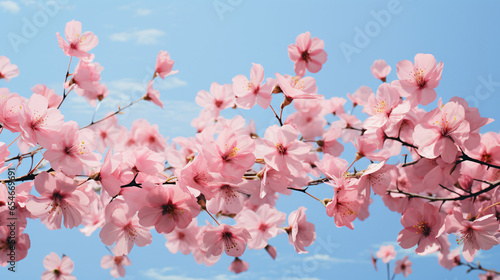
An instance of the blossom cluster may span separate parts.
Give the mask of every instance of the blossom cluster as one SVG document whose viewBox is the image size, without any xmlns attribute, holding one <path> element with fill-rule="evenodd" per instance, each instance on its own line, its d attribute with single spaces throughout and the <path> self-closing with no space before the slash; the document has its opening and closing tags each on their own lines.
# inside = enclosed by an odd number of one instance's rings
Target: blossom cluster
<svg viewBox="0 0 500 280">
<path fill-rule="evenodd" d="M 108 89 L 101 81 L 101 73 L 104 69 L 90 52 L 98 43 L 98 37 L 91 32 L 82 32 L 81 22 L 72 21 L 66 24 L 65 39 L 58 33 L 57 38 L 63 53 L 79 63 L 66 76 L 63 96 L 41 84 L 32 88 L 33 93 L 28 99 L 1 87 L 0 124 L 14 135 L 22 155 L 10 158 L 10 145 L 0 142 L 0 171 L 5 171 L 7 164 L 40 154 L 48 164 L 37 165 L 14 181 L 26 181 L 16 187 L 16 215 L 19 222 L 16 261 L 23 259 L 30 247 L 30 237 L 24 232 L 29 219 L 39 219 L 49 230 L 78 227 L 87 237 L 97 231 L 103 244 L 111 247 L 112 255 L 104 256 L 101 263 L 103 268 L 111 268 L 112 277 L 124 276 L 131 250 L 151 244 L 154 232 L 165 235 L 167 249 L 172 253 L 192 254 L 195 260 L 208 266 L 215 264 L 224 254 L 235 259 L 228 270 L 239 273 L 248 269 L 250 265 L 241 258 L 247 249 L 265 249 L 274 260 L 278 250 L 268 243 L 279 234 L 286 234 L 296 253 L 307 253 L 307 249 L 316 239 L 315 225 L 307 220 L 306 208 L 300 205 L 288 215 L 275 207 L 279 196 L 304 193 L 322 204 L 336 226 L 354 229 L 354 221 L 368 219 L 373 196 L 378 195 L 390 210 L 401 214 L 401 227 L 397 241 L 404 249 L 415 247 L 416 254 L 423 255 L 438 252 L 440 265 L 449 269 L 461 263 L 458 251 L 450 251 L 449 235 L 455 234 L 459 243 L 463 243 L 462 257 L 471 263 L 479 250 L 489 250 L 500 242 L 500 135 L 494 132 L 480 133 L 480 129 L 494 120 L 482 116 L 462 98 L 455 97 L 448 101 L 436 100 L 444 65 L 431 54 L 417 54 L 413 61 L 405 60 L 396 64 L 398 80 L 386 81 L 391 69 L 383 60 L 376 60 L 371 69 L 374 77 L 383 81 L 376 90 L 363 86 L 346 97 L 368 117 L 361 121 L 346 105 L 347 100 L 341 97 L 328 98 L 318 93 L 315 78 L 305 74 L 319 72 L 328 59 L 323 41 L 307 32 L 298 36 L 295 43 L 288 46 L 288 54 L 294 65 L 294 75 L 278 73 L 266 78 L 262 64 L 253 63 L 248 77 L 242 74 L 234 77 L 231 84 L 212 83 L 208 91 L 200 90 L 195 102 L 204 109 L 192 123 L 197 132 L 193 137 L 176 137 L 169 143 L 159 132 L 159 127 L 139 118 L 129 129 L 118 123 L 118 113 L 142 99 L 163 107 L 159 91 L 153 88 L 155 79 L 174 74 L 174 62 L 166 50 L 158 53 L 155 70 L 143 96 L 138 100 L 82 127 L 76 122 L 64 119 L 61 106 L 72 91 L 83 97 L 93 106 L 108 96 Z M 238 108 L 248 110 L 257 105 L 274 113 L 277 123 L 266 128 L 264 135 L 258 135 L 255 123 L 240 116 L 229 119 L 223 117 L 223 111 Z M 66 256 L 61 259 L 54 253 L 46 258 L 43 279 L 72 279 L 73 262 Z M 0 266 L 8 264 L 8 189 L 0 187 Z M 0 79 L 7 81 L 18 76 L 19 70 L 5 57 L 0 57 Z M 331 196 L 323 199 L 314 197 L 307 187 L 313 185 L 331 190 Z M 345 145 L 353 144 L 357 151 L 351 163 L 341 157 Z M 411 274 L 410 263 L 406 257 L 395 273 Z M 198 222 L 203 211 L 212 218 L 211 222 Z M 402 152 L 407 152 L 412 161 L 398 162 Z M 365 157 L 373 163 L 364 167 L 358 163 Z M 287 116 L 282 115 L 286 106 L 295 110 Z M 282 103 L 279 108 L 272 108 L 273 99 Z M 433 106 L 428 112 L 421 106 Z"/>
</svg>

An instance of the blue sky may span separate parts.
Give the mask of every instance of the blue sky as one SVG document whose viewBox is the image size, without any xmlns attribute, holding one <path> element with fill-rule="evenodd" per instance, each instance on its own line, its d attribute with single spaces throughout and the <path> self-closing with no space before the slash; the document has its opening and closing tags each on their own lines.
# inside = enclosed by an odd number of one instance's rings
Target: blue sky
<svg viewBox="0 0 500 280">
<path fill-rule="evenodd" d="M 371 75 L 369 68 L 375 59 L 385 59 L 393 69 L 387 80 L 396 80 L 396 62 L 407 59 L 412 61 L 416 53 L 430 53 L 444 63 L 443 77 L 436 92 L 447 102 L 453 95 L 465 98 L 479 109 L 483 116 L 497 119 L 500 88 L 499 84 L 487 85 L 487 81 L 500 82 L 498 15 L 500 4 L 494 1 L 466 2 L 408 1 L 276 1 L 223 0 L 211 1 L 44 1 L 0 1 L 0 54 L 9 57 L 20 69 L 21 75 L 7 83 L 0 81 L 0 85 L 27 97 L 31 95 L 30 87 L 42 82 L 62 93 L 62 85 L 69 60 L 57 45 L 56 32 L 64 33 L 65 24 L 73 19 L 82 22 L 83 30 L 93 31 L 99 38 L 99 45 L 92 51 L 103 68 L 102 80 L 110 89 L 110 96 L 103 101 L 97 113 L 98 117 L 141 96 L 144 92 L 146 79 L 151 77 L 157 53 L 161 49 L 169 52 L 179 73 L 155 84 L 165 105 L 164 110 L 145 102 L 138 104 L 119 117 L 120 122 L 128 127 L 138 117 L 159 125 L 162 134 L 170 137 L 195 135 L 190 122 L 201 110 L 193 100 L 200 89 L 208 90 L 212 82 L 228 83 L 238 74 L 249 75 L 252 62 L 262 64 L 267 77 L 274 77 L 274 73 L 293 74 L 293 63 L 288 59 L 287 48 L 299 34 L 307 31 L 324 40 L 328 60 L 319 73 L 315 74 L 320 95 L 344 97 L 364 84 L 376 90 L 380 82 Z M 439 266 L 435 255 L 420 257 L 408 250 L 403 250 L 394 242 L 401 228 L 398 215 L 385 208 L 378 196 L 370 207 L 371 217 L 364 222 L 356 221 L 354 230 L 336 228 L 332 219 L 326 216 L 323 206 L 299 193 L 279 199 L 277 209 L 289 213 L 303 204 L 307 209 L 308 219 L 316 224 L 318 237 L 309 254 L 297 255 L 284 234 L 269 242 L 278 249 L 278 260 L 272 261 L 265 251 L 247 251 L 242 258 L 250 263 L 249 272 L 235 276 L 226 270 L 232 259 L 224 255 L 214 267 L 198 266 L 191 256 L 173 255 L 165 248 L 163 236 L 154 233 L 152 245 L 142 248 L 135 247 L 130 255 L 133 265 L 127 268 L 127 279 L 175 280 L 180 279 L 273 279 L 284 277 L 310 279 L 386 279 L 385 268 L 379 262 L 379 272 L 375 272 L 370 263 L 370 249 L 376 252 L 381 244 L 394 244 L 398 251 L 398 259 L 410 254 L 414 273 L 407 279 L 475 279 L 477 272 L 466 274 L 463 266 L 449 271 Z M 112 279 L 108 270 L 101 269 L 99 264 L 102 257 L 108 253 L 96 233 L 88 238 L 75 229 L 50 231 L 38 221 L 30 221 L 26 232 L 30 234 L 31 248 L 26 259 L 18 263 L 18 270 L 15 274 L 0 268 L 0 279 L 38 279 L 43 271 L 42 258 L 52 252 L 69 255 L 75 262 L 74 274 L 79 279 Z M 72 94 L 61 108 L 66 120 L 76 120 L 81 126 L 90 123 L 94 110 L 83 98 Z M 225 113 L 227 118 L 239 114 L 256 120 L 258 133 L 262 134 L 267 126 L 276 122 L 272 112 L 256 107 L 251 111 L 236 110 Z M 497 247 L 476 256 L 483 266 L 499 270 L 500 249 Z M 310 192 L 320 197 L 332 196 L 327 187 L 318 186 Z M 354 149 L 348 145 L 342 156 L 350 162 L 354 156 Z M 482 132 L 500 130 L 499 121 L 484 127 Z M 1 141 L 7 142 L 13 137 L 4 131 Z M 204 221 L 208 217 L 200 216 L 199 220 Z"/>
</svg>

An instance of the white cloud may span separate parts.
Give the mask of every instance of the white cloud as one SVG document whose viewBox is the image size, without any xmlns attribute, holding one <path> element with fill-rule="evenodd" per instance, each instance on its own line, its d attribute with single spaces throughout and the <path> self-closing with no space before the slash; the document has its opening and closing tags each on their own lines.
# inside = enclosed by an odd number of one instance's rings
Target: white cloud
<svg viewBox="0 0 500 280">
<path fill-rule="evenodd" d="M 9 1 L 0 1 L 0 7 L 2 10 L 2 11 L 11 13 L 15 14 L 19 12 L 20 11 L 20 7 L 19 6 L 16 2 L 8 0 Z"/>
<path fill-rule="evenodd" d="M 134 41 L 138 44 L 150 45 L 158 43 L 159 38 L 164 36 L 166 34 L 162 31 L 157 29 L 151 28 L 153 29 L 137 30 L 128 32 L 124 32 L 116 33 L 110 35 L 110 40 L 118 42 L 125 42 Z"/>
<path fill-rule="evenodd" d="M 195 278 L 178 275 L 166 275 L 165 271 L 166 272 L 167 272 L 174 269 L 173 268 L 165 267 L 167 268 L 159 269 L 151 268 L 146 271 L 142 272 L 144 273 L 142 274 L 150 279 L 159 280 L 202 280 L 206 278 Z"/>
<path fill-rule="evenodd" d="M 136 16 L 146 16 L 151 14 L 152 12 L 152 10 L 144 8 L 140 8 L 136 10 L 135 13 Z"/>
<path fill-rule="evenodd" d="M 363 261 L 352 259 L 342 258 L 338 258 L 332 257 L 328 255 L 324 254 L 317 254 L 315 255 L 309 256 L 305 258 L 304 257 L 304 261 L 313 261 L 313 260 L 325 262 L 336 263 L 362 263 Z M 369 261 L 364 261 L 367 262 Z"/>
<path fill-rule="evenodd" d="M 187 82 L 178 78 L 179 77 L 166 77 L 166 78 L 157 82 L 158 85 L 157 86 L 155 85 L 154 87 L 161 90 L 169 90 L 174 88 L 186 86 L 187 84 Z"/>
</svg>

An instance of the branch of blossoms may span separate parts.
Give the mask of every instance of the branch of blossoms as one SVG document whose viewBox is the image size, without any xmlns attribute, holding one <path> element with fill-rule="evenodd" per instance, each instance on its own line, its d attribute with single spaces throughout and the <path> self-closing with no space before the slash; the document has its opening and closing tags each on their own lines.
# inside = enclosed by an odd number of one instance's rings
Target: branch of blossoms
<svg viewBox="0 0 500 280">
<path fill-rule="evenodd" d="M 491 273 L 498 275 L 500 275 L 500 272 L 497 271 L 493 269 L 487 269 L 481 266 L 482 265 L 478 262 L 476 266 L 474 263 L 465 262 L 461 262 L 461 261 L 457 263 L 457 266 L 464 266 L 468 267 L 467 273 L 468 273 L 474 270 L 478 270 Z"/>
<path fill-rule="evenodd" d="M 409 197 L 407 198 L 420 198 L 425 199 L 431 201 L 460 201 L 465 200 L 471 198 L 475 198 L 482 194 L 486 193 L 494 189 L 499 186 L 500 186 L 500 180 L 495 181 L 497 182 L 490 183 L 492 182 L 480 181 L 489 185 L 488 187 L 476 192 L 468 194 L 469 195 L 461 195 L 457 197 L 437 197 L 427 196 L 415 193 L 406 192 L 399 189 L 395 190 L 391 190 L 389 189 L 388 188 L 387 193 L 394 193 L 403 194 L 407 196 Z"/>
</svg>

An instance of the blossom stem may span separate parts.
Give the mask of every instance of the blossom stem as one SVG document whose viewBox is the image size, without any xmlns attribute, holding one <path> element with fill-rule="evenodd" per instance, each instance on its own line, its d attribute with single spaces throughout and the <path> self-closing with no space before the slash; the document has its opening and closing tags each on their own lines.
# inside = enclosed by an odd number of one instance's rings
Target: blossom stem
<svg viewBox="0 0 500 280">
<path fill-rule="evenodd" d="M 66 83 L 69 76 L 70 76 L 69 71 L 72 61 L 72 57 L 74 56 L 71 56 L 70 59 L 69 64 L 67 70 L 67 72 L 65 76 L 65 80 L 64 83 Z M 63 98 L 57 108 L 58 109 L 59 109 L 66 98 L 69 94 L 69 93 L 70 92 L 66 93 L 66 89 L 64 89 L 63 92 Z"/>
<path fill-rule="evenodd" d="M 217 225 L 221 225 L 220 224 L 207 209 L 204 209 L 208 214 L 217 224 Z"/>
<path fill-rule="evenodd" d="M 279 122 L 281 127 L 282 125 L 283 127 L 283 124 L 281 119 L 282 118 L 278 116 L 276 112 L 272 106 L 271 104 L 270 107 L 274 113 L 275 115 L 275 116 Z"/>
<path fill-rule="evenodd" d="M 9 147 L 21 137 L 21 134 L 13 140 L 7 147 L 8 148 Z"/>
<path fill-rule="evenodd" d="M 388 261 L 387 266 L 387 279 L 390 280 L 391 280 L 390 275 L 390 264 Z"/>
<path fill-rule="evenodd" d="M 31 174 L 37 169 L 44 159 L 43 156 L 42 158 L 38 163 L 32 170 L 27 173 L 27 175 L 30 175 Z"/>
<path fill-rule="evenodd" d="M 498 275 L 500 275 L 500 272 L 496 271 L 492 269 L 488 269 L 484 268 L 479 264 L 476 266 L 470 263 L 464 263 L 460 262 L 459 261 L 458 266 L 462 266 L 461 265 L 469 267 L 468 271 L 466 272 L 469 272 L 473 270 L 481 270 L 487 272 L 492 272 Z"/>
<path fill-rule="evenodd" d="M 143 99 L 142 97 L 132 102 L 124 107 L 119 107 L 118 110 L 111 114 L 101 119 L 94 122 L 93 120 L 90 124 L 89 124 L 81 128 L 82 129 L 87 128 L 93 125 L 101 122 L 111 117 L 120 113 L 124 110 Z"/>
<path fill-rule="evenodd" d="M 299 189 L 288 187 L 288 189 L 297 191 L 302 192 L 308 195 L 316 200 L 320 202 L 321 202 L 324 206 L 323 201 L 307 192 L 307 189 L 309 188 L 303 189 Z"/>
</svg>

